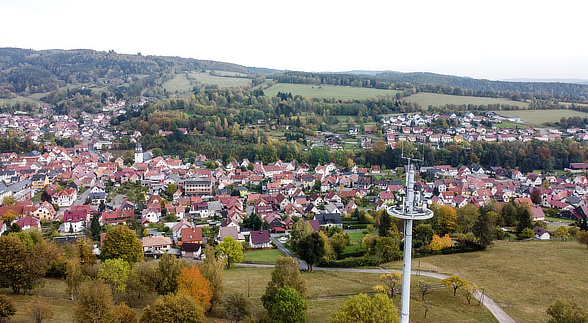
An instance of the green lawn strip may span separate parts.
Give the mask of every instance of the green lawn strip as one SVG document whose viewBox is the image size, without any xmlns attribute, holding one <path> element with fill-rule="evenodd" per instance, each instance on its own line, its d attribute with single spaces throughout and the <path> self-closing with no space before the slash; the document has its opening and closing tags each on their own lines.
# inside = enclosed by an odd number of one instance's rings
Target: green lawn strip
<svg viewBox="0 0 588 323">
<path fill-rule="evenodd" d="M 244 252 L 244 257 L 243 261 L 246 262 L 262 263 L 275 264 L 275 263 L 279 256 L 284 256 L 278 249 L 267 249 L 265 250 L 253 250 Z"/>
</svg>

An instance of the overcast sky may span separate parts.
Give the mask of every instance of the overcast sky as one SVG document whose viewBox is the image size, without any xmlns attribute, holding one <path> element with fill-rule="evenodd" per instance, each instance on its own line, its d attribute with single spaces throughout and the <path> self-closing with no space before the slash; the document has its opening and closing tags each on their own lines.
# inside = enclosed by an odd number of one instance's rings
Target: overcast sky
<svg viewBox="0 0 588 323">
<path fill-rule="evenodd" d="M 141 1 L 129 0 L 0 0 L 2 32 L 0 36 L 0 47 L 17 47 L 37 49 L 77 49 L 114 50 L 119 53 L 177 56 L 228 62 L 249 66 L 308 71 L 388 70 L 406 72 L 429 72 L 489 79 L 527 78 L 571 78 L 588 79 L 588 46 L 585 17 L 588 2 L 584 1 L 499 0 L 433 1 L 406 0 L 402 1 L 352 1 L 298 0 L 294 1 L 196 0 Z"/>
</svg>

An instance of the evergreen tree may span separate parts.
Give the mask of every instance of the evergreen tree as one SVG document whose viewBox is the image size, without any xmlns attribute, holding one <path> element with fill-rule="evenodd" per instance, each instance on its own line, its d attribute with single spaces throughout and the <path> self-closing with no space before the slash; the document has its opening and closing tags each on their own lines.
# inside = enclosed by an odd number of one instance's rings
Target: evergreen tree
<svg viewBox="0 0 588 323">
<path fill-rule="evenodd" d="M 588 219 L 586 215 L 587 214 L 583 214 L 582 218 L 578 226 L 579 226 L 580 230 L 584 231 L 588 231 Z"/>
<path fill-rule="evenodd" d="M 99 222 L 99 218 L 96 214 L 92 217 L 90 229 L 91 233 L 92 240 L 96 241 L 100 240 L 101 227 Z"/>
<path fill-rule="evenodd" d="M 386 212 L 383 212 L 381 218 L 379 229 L 379 233 L 380 237 L 385 237 L 389 236 L 389 230 L 391 229 L 392 225 L 392 219 L 390 215 Z"/>
<path fill-rule="evenodd" d="M 525 228 L 529 228 L 532 229 L 533 225 L 531 209 L 527 204 L 523 204 L 525 205 L 521 205 L 517 211 L 519 222 L 518 220 L 517 228 L 517 232 L 521 233 Z"/>
</svg>

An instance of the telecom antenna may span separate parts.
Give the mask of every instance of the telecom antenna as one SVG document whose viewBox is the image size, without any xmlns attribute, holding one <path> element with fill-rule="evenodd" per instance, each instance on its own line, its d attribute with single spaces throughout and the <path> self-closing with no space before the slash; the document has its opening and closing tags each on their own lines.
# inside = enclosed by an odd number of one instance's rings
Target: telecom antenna
<svg viewBox="0 0 588 323">
<path fill-rule="evenodd" d="M 413 220 L 424 220 L 433 217 L 433 211 L 427 208 L 425 203 L 419 194 L 415 200 L 414 185 L 415 184 L 413 162 L 423 162 L 423 160 L 408 157 L 404 157 L 402 151 L 402 158 L 407 160 L 406 184 L 407 192 L 406 197 L 401 206 L 391 206 L 386 210 L 390 215 L 405 220 L 404 245 L 403 283 L 402 286 L 401 312 L 401 323 L 409 323 L 410 305 L 410 293 L 412 241 L 412 232 Z"/>
</svg>

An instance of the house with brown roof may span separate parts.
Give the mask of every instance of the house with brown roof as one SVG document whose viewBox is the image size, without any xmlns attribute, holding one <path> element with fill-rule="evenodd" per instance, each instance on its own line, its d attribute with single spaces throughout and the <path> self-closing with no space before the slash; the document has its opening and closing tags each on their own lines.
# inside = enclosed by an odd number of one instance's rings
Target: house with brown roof
<svg viewBox="0 0 588 323">
<path fill-rule="evenodd" d="M 182 228 L 181 231 L 181 241 L 178 242 L 179 245 L 190 244 L 202 244 L 203 240 L 202 232 L 202 228 L 200 227 L 196 227 L 192 228 Z"/>
<path fill-rule="evenodd" d="M 148 236 L 142 238 L 143 249 L 144 253 L 157 254 L 162 254 L 166 253 L 171 250 L 171 245 L 172 243 L 170 237 L 160 236 Z"/>
</svg>

